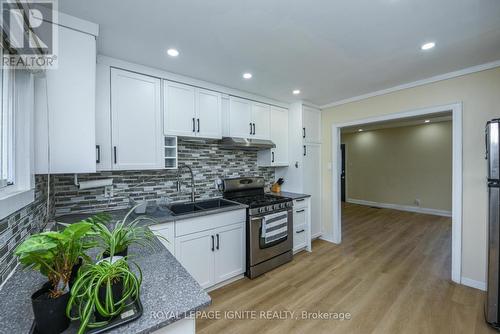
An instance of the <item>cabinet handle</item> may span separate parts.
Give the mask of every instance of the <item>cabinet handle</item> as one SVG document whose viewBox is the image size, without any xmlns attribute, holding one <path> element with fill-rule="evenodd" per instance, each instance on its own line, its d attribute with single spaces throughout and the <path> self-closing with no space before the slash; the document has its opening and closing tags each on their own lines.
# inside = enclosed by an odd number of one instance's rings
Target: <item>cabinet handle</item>
<svg viewBox="0 0 500 334">
<path fill-rule="evenodd" d="M 199 134 L 200 130 L 200 120 L 198 117 L 197 121 L 197 125 L 198 129 L 197 131 Z"/>
<path fill-rule="evenodd" d="M 114 157 L 114 164 L 117 164 L 117 147 L 115 146 L 113 147 Z"/>
<path fill-rule="evenodd" d="M 254 122 L 253 124 L 253 134 L 254 136 L 256 132 L 255 128 L 256 130 L 256 126 Z"/>
<path fill-rule="evenodd" d="M 303 210 L 297 210 L 296 213 L 300 213 L 305 211 L 305 209 L 301 209 Z"/>
<path fill-rule="evenodd" d="M 249 123 L 250 127 L 250 135 L 254 134 L 251 132 L 253 132 L 252 123 Z"/>
<path fill-rule="evenodd" d="M 297 234 L 305 232 L 305 230 L 303 229 L 299 231 L 296 231 Z"/>
<path fill-rule="evenodd" d="M 216 249 L 219 250 L 219 234 L 216 234 L 217 242 L 217 244 Z"/>
<path fill-rule="evenodd" d="M 303 147 L 303 156 L 306 156 L 307 154 L 307 150 L 305 144 Z"/>
<path fill-rule="evenodd" d="M 96 163 L 100 163 L 100 156 L 101 158 L 100 151 L 100 145 L 96 145 L 96 151 L 97 155 L 96 153 L 97 158 L 96 159 Z"/>
<path fill-rule="evenodd" d="M 296 199 L 297 202 L 301 202 L 306 200 L 303 198 L 301 199 Z"/>
<path fill-rule="evenodd" d="M 275 158 L 274 152 L 270 152 L 272 153 L 272 161 L 274 164 Z"/>
<path fill-rule="evenodd" d="M 306 138 L 306 129 L 307 128 L 303 127 L 303 138 Z"/>
<path fill-rule="evenodd" d="M 211 250 L 214 251 L 214 236 L 213 235 L 211 236 L 212 242 L 212 246 Z"/>
<path fill-rule="evenodd" d="M 195 118 L 192 118 L 192 132 L 196 132 Z"/>
</svg>

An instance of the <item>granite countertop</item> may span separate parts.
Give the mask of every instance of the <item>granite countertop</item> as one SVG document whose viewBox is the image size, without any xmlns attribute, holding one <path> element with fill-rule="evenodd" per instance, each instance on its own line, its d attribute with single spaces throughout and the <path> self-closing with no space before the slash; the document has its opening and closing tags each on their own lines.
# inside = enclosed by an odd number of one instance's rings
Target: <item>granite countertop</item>
<svg viewBox="0 0 500 334">
<path fill-rule="evenodd" d="M 290 198 L 294 200 L 301 199 L 309 197 L 311 197 L 311 195 L 305 194 L 296 193 L 288 192 L 282 192 L 276 193 L 270 192 L 269 194 L 274 196 L 281 197 L 286 197 Z"/>
<path fill-rule="evenodd" d="M 156 249 L 147 249 L 130 246 L 129 254 L 140 267 L 143 272 L 143 281 L 141 289 L 141 301 L 143 305 L 143 314 L 139 319 L 108 332 L 112 333 L 149 333 L 183 318 L 209 305 L 211 301 L 209 296 L 168 250 L 157 241 Z M 33 320 L 30 296 L 47 280 L 40 273 L 30 270 L 24 270 L 18 267 L 0 291 L 0 333 L 29 333 Z M 246 209 L 247 205 L 237 205 L 178 216 L 174 216 L 171 212 L 157 210 L 146 215 L 160 223 L 175 221 L 240 209 Z M 56 218 L 56 221 L 70 223 L 84 219 L 92 215 L 92 213 L 68 215 Z M 108 211 L 114 221 L 122 219 L 129 210 Z M 146 224 L 152 223 L 146 220 Z"/>
</svg>

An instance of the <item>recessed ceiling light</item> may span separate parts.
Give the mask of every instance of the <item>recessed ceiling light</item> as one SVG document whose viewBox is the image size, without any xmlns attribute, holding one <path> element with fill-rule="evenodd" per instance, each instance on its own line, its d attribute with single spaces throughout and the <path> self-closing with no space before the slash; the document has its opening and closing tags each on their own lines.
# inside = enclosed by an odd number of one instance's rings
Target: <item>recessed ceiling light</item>
<svg viewBox="0 0 500 334">
<path fill-rule="evenodd" d="M 252 74 L 247 72 L 248 73 L 244 73 L 243 76 L 244 79 L 250 79 L 252 78 Z"/>
<path fill-rule="evenodd" d="M 299 93 L 302 92 L 298 89 L 295 90 L 294 89 L 292 93 L 295 95 L 301 94 Z"/>
<path fill-rule="evenodd" d="M 429 50 L 435 47 L 435 43 L 433 42 L 430 42 L 426 43 L 421 46 L 421 50 Z"/>
<path fill-rule="evenodd" d="M 167 54 L 172 57 L 177 57 L 179 55 L 179 51 L 177 49 L 171 48 L 167 50 Z"/>
<path fill-rule="evenodd" d="M 426 123 L 430 123 L 430 120 L 426 119 L 428 120 L 423 121 Z"/>
<path fill-rule="evenodd" d="M 358 132 L 362 132 L 364 130 L 362 129 L 358 129 Z"/>
</svg>

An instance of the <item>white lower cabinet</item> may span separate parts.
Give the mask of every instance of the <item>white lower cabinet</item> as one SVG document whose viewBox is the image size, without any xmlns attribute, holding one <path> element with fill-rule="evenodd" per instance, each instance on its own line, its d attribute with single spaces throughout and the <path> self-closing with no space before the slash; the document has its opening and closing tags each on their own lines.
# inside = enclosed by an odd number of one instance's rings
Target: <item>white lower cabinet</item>
<svg viewBox="0 0 500 334">
<path fill-rule="evenodd" d="M 153 232 L 166 238 L 169 242 L 159 239 L 165 246 L 177 259 L 202 288 L 208 288 L 228 280 L 244 273 L 246 264 L 246 245 L 245 236 L 246 210 L 243 209 L 189 219 L 185 219 L 170 223 L 154 225 L 150 227 Z"/>
<path fill-rule="evenodd" d="M 306 250 L 311 251 L 311 237 L 310 202 L 309 198 L 300 199 L 294 200 L 293 215 L 293 224 L 294 228 L 293 243 L 293 251 L 296 252 L 306 249 Z"/>
</svg>

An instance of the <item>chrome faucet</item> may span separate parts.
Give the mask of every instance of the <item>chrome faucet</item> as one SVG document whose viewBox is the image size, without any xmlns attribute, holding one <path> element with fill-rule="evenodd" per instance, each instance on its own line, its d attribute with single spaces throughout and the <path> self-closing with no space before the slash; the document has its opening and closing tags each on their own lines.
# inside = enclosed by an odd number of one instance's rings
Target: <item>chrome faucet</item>
<svg viewBox="0 0 500 334">
<path fill-rule="evenodd" d="M 195 200 L 195 192 L 194 175 L 191 167 L 185 164 L 180 164 L 178 165 L 177 174 L 177 191 L 179 192 L 181 191 L 180 172 L 183 167 L 187 168 L 189 170 L 191 178 L 191 202 L 194 202 Z"/>
</svg>

